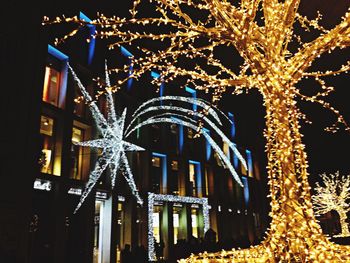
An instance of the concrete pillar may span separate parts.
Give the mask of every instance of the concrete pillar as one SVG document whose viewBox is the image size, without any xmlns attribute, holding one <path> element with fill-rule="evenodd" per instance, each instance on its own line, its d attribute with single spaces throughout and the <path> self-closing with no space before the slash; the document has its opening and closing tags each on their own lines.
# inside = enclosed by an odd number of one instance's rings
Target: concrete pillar
<svg viewBox="0 0 350 263">
<path fill-rule="evenodd" d="M 173 222 L 173 204 L 171 203 L 164 203 L 161 216 L 161 239 L 164 243 L 164 247 L 163 254 L 164 258 L 169 258 L 169 251 L 171 247 L 172 247 L 174 243 Z"/>
</svg>

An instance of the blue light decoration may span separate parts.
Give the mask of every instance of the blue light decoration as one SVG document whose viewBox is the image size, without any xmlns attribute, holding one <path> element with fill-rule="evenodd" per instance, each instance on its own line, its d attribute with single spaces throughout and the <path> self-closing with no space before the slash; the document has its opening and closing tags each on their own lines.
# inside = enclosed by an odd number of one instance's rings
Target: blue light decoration
<svg viewBox="0 0 350 263">
<path fill-rule="evenodd" d="M 209 144 L 208 140 L 206 140 L 206 159 L 208 162 L 211 156 L 211 151 L 212 149 L 210 143 Z M 210 135 L 210 131 L 208 129 L 204 128 L 202 128 L 204 132 L 205 132 Z"/>
<path fill-rule="evenodd" d="M 189 163 L 194 165 L 195 167 L 195 178 L 196 182 L 195 182 L 197 190 L 198 190 L 197 193 L 199 197 L 202 196 L 202 181 L 201 170 L 201 166 L 200 162 L 192 160 L 189 160 Z"/>
<path fill-rule="evenodd" d="M 185 91 L 191 94 L 192 98 L 196 99 L 197 97 L 196 90 L 193 89 L 186 86 L 185 89 Z M 198 105 L 194 104 L 191 106 L 193 107 L 193 111 L 197 111 L 197 106 Z"/>
<path fill-rule="evenodd" d="M 129 77 L 133 72 L 133 66 L 131 62 L 131 59 L 134 55 L 128 50 L 122 46 L 121 45 L 120 50 L 122 54 L 123 55 L 128 58 L 129 64 L 130 64 L 128 74 Z M 129 78 L 131 79 L 128 79 L 127 84 L 127 90 L 129 91 L 131 89 L 133 82 L 133 78 Z"/>
<path fill-rule="evenodd" d="M 233 113 L 229 112 L 228 113 L 228 117 L 231 122 L 231 130 L 230 128 L 231 138 L 234 139 L 235 139 L 236 130 L 235 126 L 235 122 Z"/>
<path fill-rule="evenodd" d="M 167 193 L 167 155 L 155 152 L 152 152 L 152 156 L 160 158 L 162 161 L 161 160 L 162 177 L 162 185 L 161 183 L 162 189 L 162 193 Z"/>
<path fill-rule="evenodd" d="M 247 177 L 242 176 L 242 181 L 244 188 L 244 197 L 245 205 L 247 206 L 249 202 L 250 198 L 249 190 L 248 179 Z"/>
<path fill-rule="evenodd" d="M 90 65 L 94 56 L 95 48 L 95 39 L 94 34 L 95 36 L 96 27 L 93 25 L 89 24 L 87 25 L 89 32 L 89 39 L 88 46 L 89 44 L 88 53 L 88 65 Z M 91 22 L 92 20 L 85 15 L 84 13 L 80 12 L 79 14 L 79 18 L 87 22 Z"/>
<path fill-rule="evenodd" d="M 250 150 L 246 150 L 247 161 L 248 169 L 248 175 L 249 177 L 253 177 L 253 168 L 252 155 Z"/>
<path fill-rule="evenodd" d="M 233 160 L 234 168 L 237 169 L 238 169 L 239 161 L 239 160 L 236 154 L 234 152 L 233 155 Z M 233 143 L 234 147 L 236 147 L 236 145 L 237 144 Z"/>
<path fill-rule="evenodd" d="M 54 57 L 61 61 L 61 69 L 60 73 L 61 77 L 60 81 L 61 85 L 59 97 L 58 105 L 60 108 L 64 108 L 65 100 L 67 89 L 68 66 L 68 63 L 69 57 L 57 49 L 50 45 L 48 45 L 48 53 Z"/>
</svg>

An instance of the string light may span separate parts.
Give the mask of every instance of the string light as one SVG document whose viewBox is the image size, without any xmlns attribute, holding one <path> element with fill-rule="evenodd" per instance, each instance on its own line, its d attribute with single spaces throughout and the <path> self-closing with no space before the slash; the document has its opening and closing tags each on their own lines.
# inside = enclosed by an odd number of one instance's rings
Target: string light
<svg viewBox="0 0 350 263">
<path fill-rule="evenodd" d="M 141 56 L 131 58 L 134 67 L 131 75 L 111 87 L 111 91 L 115 92 L 130 78 L 137 79 L 150 70 L 158 70 L 162 76 L 153 82 L 159 85 L 184 77 L 197 89 L 207 92 L 212 91 L 213 102 L 217 102 L 227 89 L 231 89 L 233 94 L 239 94 L 246 90 L 256 88 L 262 95 L 266 112 L 266 128 L 264 135 L 267 140 L 266 150 L 268 159 L 267 165 L 271 200 L 271 213 L 272 221 L 265 240 L 259 245 L 248 249 L 207 253 L 190 257 L 187 262 L 206 261 L 263 262 L 338 262 L 350 260 L 350 249 L 344 246 L 333 244 L 324 236 L 314 217 L 308 180 L 307 163 L 299 121 L 303 116 L 295 103 L 298 98 L 317 103 L 333 112 L 337 116 L 336 124 L 343 124 L 346 130 L 350 130 L 344 119 L 339 112 L 322 98 L 332 90 L 324 86 L 322 95 L 311 96 L 302 94 L 296 85 L 304 78 L 316 78 L 320 79 L 326 75 L 336 75 L 349 69 L 348 63 L 339 71 L 315 72 L 307 74 L 312 63 L 325 52 L 331 52 L 337 48 L 343 49 L 350 45 L 350 11 L 345 14 L 338 25 L 328 30 L 319 25 L 319 18 L 312 20 L 305 18 L 298 13 L 300 0 L 277 1 L 267 0 L 243 0 L 232 5 L 230 1 L 210 0 L 155 0 L 151 1 L 160 17 L 146 18 L 139 17 L 138 7 L 141 0 L 136 0 L 131 10 L 132 18 L 107 17 L 101 14 L 91 22 L 97 29 L 95 37 L 116 39 L 109 47 L 113 49 L 123 44 L 134 44 L 141 45 L 144 39 L 145 46 L 149 41 L 162 42 L 161 50 L 155 51 L 143 47 L 139 49 Z M 236 50 L 245 62 L 238 74 L 234 72 L 215 56 L 223 45 Z M 76 23 L 78 28 L 58 39 L 57 43 L 64 41 L 76 34 L 79 28 L 88 24 L 76 17 L 64 18 L 51 19 L 44 18 L 43 24 L 65 23 Z M 320 32 L 319 36 L 311 42 L 303 42 L 301 37 L 294 32 L 294 21 L 299 21 L 306 28 L 312 28 Z M 134 31 L 142 26 L 146 29 L 161 26 L 169 29 L 166 34 L 162 29 L 158 33 Z M 197 61 L 197 66 L 188 69 L 177 61 Z M 123 68 L 109 70 L 113 72 L 128 72 L 129 66 Z M 333 125 L 327 130 L 335 131 L 338 126 Z M 132 28 L 128 25 L 139 25 Z M 289 48 L 296 45 L 297 49 Z"/>
<path fill-rule="evenodd" d="M 106 92 L 107 100 L 107 120 L 103 115 L 98 108 L 96 104 L 92 99 L 69 64 L 69 68 L 83 96 L 87 102 L 93 118 L 99 131 L 103 138 L 81 142 L 74 142 L 74 144 L 81 146 L 97 148 L 102 149 L 102 154 L 97 159 L 94 169 L 90 172 L 89 179 L 85 187 L 74 213 L 76 213 L 90 193 L 100 178 L 104 170 L 109 166 L 110 172 L 112 189 L 114 189 L 117 172 L 121 170 L 133 194 L 136 198 L 138 202 L 141 206 L 143 202 L 139 194 L 126 156 L 125 151 L 142 151 L 144 149 L 131 143 L 124 141 L 123 133 L 126 114 L 126 108 L 120 117 L 117 117 L 111 92 Z M 109 85 L 109 78 L 106 70 L 106 81 Z"/>
<path fill-rule="evenodd" d="M 350 233 L 347 222 L 347 214 L 350 210 L 350 207 L 347 201 L 350 197 L 350 175 L 348 176 L 340 177 L 339 171 L 334 174 L 326 175 L 328 174 L 322 174 L 321 176 L 324 186 L 321 186 L 317 181 L 315 190 L 316 194 L 312 196 L 312 200 L 314 205 L 315 214 L 319 215 L 327 213 L 333 210 L 337 211 L 340 217 L 341 230 L 340 234 L 333 236 L 336 237 L 349 237 Z"/>
</svg>

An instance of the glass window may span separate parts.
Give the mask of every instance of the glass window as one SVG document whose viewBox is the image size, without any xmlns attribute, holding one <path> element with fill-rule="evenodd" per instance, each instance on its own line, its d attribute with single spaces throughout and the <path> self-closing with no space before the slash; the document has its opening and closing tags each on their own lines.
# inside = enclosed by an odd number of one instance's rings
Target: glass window
<svg viewBox="0 0 350 263">
<path fill-rule="evenodd" d="M 179 194 L 178 183 L 178 161 L 172 160 L 171 163 L 171 173 L 169 179 L 169 186 L 171 189 L 171 193 L 175 195 L 177 195 Z"/>
<path fill-rule="evenodd" d="M 198 238 L 198 225 L 199 227 L 198 220 L 198 213 L 197 209 L 191 209 L 191 219 L 192 231 L 192 235 L 197 238 Z"/>
<path fill-rule="evenodd" d="M 153 212 L 153 235 L 155 239 L 156 242 L 159 243 L 160 243 L 160 213 L 158 212 Z"/>
<path fill-rule="evenodd" d="M 51 66 L 46 66 L 45 72 L 45 76 L 43 94 L 43 101 L 44 101 L 53 105 L 57 107 L 59 106 L 59 98 L 61 83 L 60 79 L 61 75 L 60 71 L 54 68 L 50 65 Z"/>
<path fill-rule="evenodd" d="M 41 154 L 39 159 L 39 163 L 42 173 L 52 174 L 59 175 L 59 167 L 55 167 L 56 168 L 54 171 L 54 165 L 60 166 L 59 160 L 56 160 L 55 147 L 56 140 L 55 142 L 54 125 L 54 119 L 46 116 L 41 116 L 40 130 L 42 150 L 41 149 Z"/>
<path fill-rule="evenodd" d="M 79 180 L 82 179 L 83 167 L 84 155 L 83 153 L 84 147 L 79 146 L 74 144 L 75 143 L 80 142 L 84 140 L 84 130 L 77 127 L 73 127 L 72 131 L 72 135 L 71 156 L 71 169 L 70 178 Z"/>
<path fill-rule="evenodd" d="M 178 209 L 174 207 L 173 212 L 173 224 L 174 240 L 174 244 L 177 244 L 179 229 L 179 213 Z"/>
<path fill-rule="evenodd" d="M 43 90 L 42 101 L 50 104 L 56 107 L 64 108 L 65 104 L 65 99 L 67 87 L 68 62 L 68 57 L 63 53 L 57 49 L 50 45 L 48 45 L 48 52 L 47 63 L 45 69 L 44 83 Z"/>
<path fill-rule="evenodd" d="M 202 197 L 202 184 L 201 171 L 200 164 L 199 162 L 190 160 L 189 163 L 189 180 L 190 186 L 192 189 L 192 196 L 198 197 Z"/>
<path fill-rule="evenodd" d="M 229 160 L 230 158 L 230 151 L 229 144 L 228 143 L 224 141 L 223 144 L 223 150 L 224 154 L 228 157 Z"/>
<path fill-rule="evenodd" d="M 191 184 L 191 186 L 193 190 L 193 195 L 196 196 L 196 192 L 195 179 L 195 165 L 192 163 L 190 163 L 189 166 L 189 180 Z"/>
<path fill-rule="evenodd" d="M 152 183 L 151 188 L 152 186 L 152 192 L 156 193 L 160 193 L 160 189 L 161 175 L 162 171 L 161 170 L 161 158 L 159 157 L 153 156 L 152 159 L 152 172 L 151 177 Z"/>
</svg>

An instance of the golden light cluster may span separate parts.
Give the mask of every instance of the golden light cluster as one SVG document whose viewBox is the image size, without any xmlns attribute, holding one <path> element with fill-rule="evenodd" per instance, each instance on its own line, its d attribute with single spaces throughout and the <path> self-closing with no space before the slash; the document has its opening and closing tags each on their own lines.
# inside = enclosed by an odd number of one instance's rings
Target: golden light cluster
<svg viewBox="0 0 350 263">
<path fill-rule="evenodd" d="M 332 29 L 326 29 L 319 25 L 320 16 L 311 21 L 297 12 L 301 0 L 242 0 L 234 5 L 227 0 L 156 0 L 150 1 L 160 16 L 151 18 L 143 18 L 138 15 L 142 12 L 139 0 L 134 2 L 130 19 L 100 15 L 90 23 L 95 25 L 97 29 L 94 37 L 114 39 L 111 49 L 127 44 L 139 46 L 140 56 L 130 58 L 133 65 L 133 73 L 128 77 L 121 80 L 111 89 L 115 91 L 130 78 L 137 78 L 152 69 L 160 73 L 161 77 L 153 81 L 157 84 L 167 83 L 179 78 L 188 78 L 185 84 L 212 94 L 213 102 L 217 102 L 226 90 L 236 94 L 255 88 L 262 94 L 266 111 L 266 128 L 264 135 L 267 140 L 266 151 L 268 158 L 268 173 L 270 192 L 272 221 L 265 240 L 260 245 L 245 249 L 195 255 L 181 262 L 344 262 L 350 260 L 350 249 L 330 242 L 323 234 L 314 216 L 308 180 L 307 164 L 299 121 L 304 117 L 295 103 L 299 99 L 318 103 L 336 114 L 337 122 L 349 129 L 344 119 L 336 109 L 326 102 L 324 97 L 334 89 L 326 85 L 324 77 L 350 71 L 349 61 L 338 70 L 322 72 L 307 72 L 313 62 L 325 52 L 331 52 L 335 49 L 342 49 L 350 45 L 350 11 L 346 13 L 339 24 Z M 321 87 L 322 91 L 312 96 L 303 94 L 297 85 L 303 78 L 314 78 Z M 232 61 L 237 59 L 234 52 L 238 51 L 244 62 L 238 70 L 228 66 L 225 60 L 217 55 L 223 47 L 232 49 Z M 59 43 L 74 35 L 87 23 L 75 17 L 69 18 L 44 19 L 44 24 L 68 22 L 77 24 L 77 29 L 56 41 Z M 306 29 L 319 30 L 319 36 L 312 41 L 304 43 L 294 29 L 296 22 Z M 142 43 L 151 41 L 163 43 L 160 50 L 147 49 Z M 129 72 L 129 64 L 122 68 L 109 70 L 113 72 Z M 132 31 L 136 29 L 144 28 L 145 32 Z"/>
<path fill-rule="evenodd" d="M 333 237 L 349 237 L 350 233 L 349 228 L 347 222 L 347 214 L 350 210 L 350 206 L 348 202 L 350 198 L 350 175 L 346 176 L 340 176 L 339 171 L 334 174 L 326 175 L 328 174 L 322 174 L 321 176 L 323 180 L 323 186 L 316 182 L 315 195 L 311 196 L 314 206 L 315 214 L 320 215 L 325 214 L 333 210 L 337 212 L 340 218 L 341 233 Z"/>
</svg>

